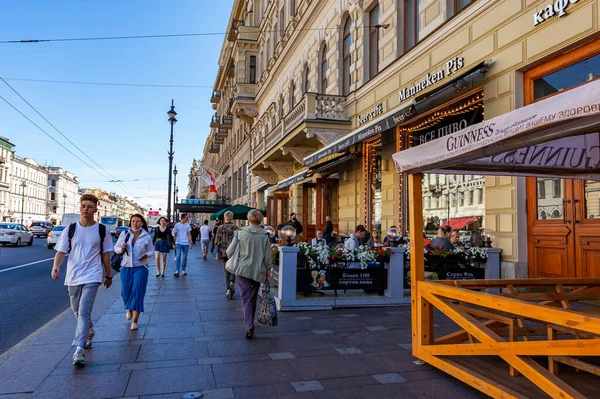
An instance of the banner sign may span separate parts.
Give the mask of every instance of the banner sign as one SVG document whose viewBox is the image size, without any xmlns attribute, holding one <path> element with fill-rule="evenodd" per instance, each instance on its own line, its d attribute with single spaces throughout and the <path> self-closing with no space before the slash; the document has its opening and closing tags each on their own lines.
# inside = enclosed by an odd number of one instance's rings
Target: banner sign
<svg viewBox="0 0 600 399">
<path fill-rule="evenodd" d="M 306 176 L 308 172 L 308 170 L 306 170 L 302 172 L 285 180 L 284 180 L 278 184 L 276 190 L 281 190 L 290 186 L 306 178 Z"/>
<path fill-rule="evenodd" d="M 454 115 L 450 115 L 442 120 L 442 126 L 434 126 L 418 131 L 414 131 L 411 133 L 412 137 L 413 146 L 417 146 L 434 140 L 443 137 L 472 125 L 483 121 L 483 107 L 466 113 Z"/>
<path fill-rule="evenodd" d="M 312 154 L 304 159 L 304 166 L 309 166 L 330 155 L 341 152 L 349 148 L 353 145 L 361 142 L 382 132 L 405 122 L 411 118 L 416 114 L 415 108 L 413 103 L 379 120 L 373 122 L 362 129 L 354 131 L 336 142 Z"/>
<path fill-rule="evenodd" d="M 425 266 L 426 280 L 472 280 L 476 279 L 481 280 L 485 279 L 485 267 L 462 267 L 456 264 L 457 265 L 441 266 L 437 265 L 431 266 Z M 404 288 L 410 289 L 410 268 L 404 268 L 405 275 L 404 280 Z"/>
<path fill-rule="evenodd" d="M 377 264 L 378 267 L 363 269 L 334 268 L 326 269 L 297 269 L 297 292 L 306 292 L 324 290 L 339 290 L 362 289 L 383 290 L 387 289 L 388 277 L 388 270 Z"/>
<path fill-rule="evenodd" d="M 461 157 L 468 156 L 472 159 L 479 154 L 483 154 L 501 163 L 503 161 L 495 156 L 515 147 L 521 139 L 535 143 L 534 139 L 543 140 L 543 131 L 539 132 L 540 128 L 546 127 L 550 128 L 559 123 L 573 122 L 573 127 L 586 128 L 583 124 L 579 126 L 580 118 L 600 115 L 600 80 L 596 80 L 576 88 L 466 128 L 412 148 L 395 153 L 393 157 L 398 173 L 410 173 L 450 167 L 459 163 Z M 549 148 L 545 150 L 538 146 L 520 157 L 532 163 L 545 161 L 548 169 L 553 169 L 565 159 L 565 163 L 576 155 L 575 164 L 585 165 L 585 156 L 582 156 L 582 163 L 576 161 L 580 154 L 571 149 L 569 158 L 566 148 L 562 150 L 562 156 L 555 155 Z M 567 131 L 561 128 L 553 132 L 555 140 Z M 534 130 L 538 132 L 538 136 L 532 136 Z M 567 138 L 566 143 L 570 143 L 573 138 Z"/>
</svg>

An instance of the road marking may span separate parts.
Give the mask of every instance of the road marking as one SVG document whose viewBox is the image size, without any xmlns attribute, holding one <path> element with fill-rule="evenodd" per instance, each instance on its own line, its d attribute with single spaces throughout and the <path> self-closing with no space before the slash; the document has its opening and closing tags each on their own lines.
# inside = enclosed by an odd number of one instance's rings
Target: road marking
<svg viewBox="0 0 600 399">
<path fill-rule="evenodd" d="M 9 271 L 25 267 L 41 263 L 49 261 L 54 259 L 54 257 L 53 257 L 51 258 L 50 258 L 33 262 L 17 266 L 6 269 L 0 270 L 0 273 Z"/>
</svg>

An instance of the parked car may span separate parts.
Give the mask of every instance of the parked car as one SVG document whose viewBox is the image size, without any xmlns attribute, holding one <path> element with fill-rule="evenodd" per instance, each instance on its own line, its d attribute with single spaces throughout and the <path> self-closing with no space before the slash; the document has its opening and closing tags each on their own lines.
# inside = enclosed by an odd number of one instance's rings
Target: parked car
<svg viewBox="0 0 600 399">
<path fill-rule="evenodd" d="M 15 223 L 8 223 L 0 223 L 0 244 L 4 246 L 10 244 L 17 247 L 21 245 L 26 244 L 30 246 L 33 244 L 33 233 L 28 230 L 24 225 Z"/>
<path fill-rule="evenodd" d="M 47 240 L 47 245 L 48 249 L 53 249 L 58 241 L 58 240 L 60 236 L 63 231 L 68 226 L 64 226 L 60 225 L 59 226 L 55 226 L 53 230 L 52 231 L 48 233 Z"/>
<path fill-rule="evenodd" d="M 50 222 L 33 222 L 30 227 L 30 230 L 36 238 L 42 236 L 47 237 L 49 232 L 54 228 L 54 225 Z"/>
<path fill-rule="evenodd" d="M 118 240 L 118 238 L 123 231 L 127 231 L 129 227 L 127 226 L 119 226 L 115 232 L 115 236 Z"/>
</svg>

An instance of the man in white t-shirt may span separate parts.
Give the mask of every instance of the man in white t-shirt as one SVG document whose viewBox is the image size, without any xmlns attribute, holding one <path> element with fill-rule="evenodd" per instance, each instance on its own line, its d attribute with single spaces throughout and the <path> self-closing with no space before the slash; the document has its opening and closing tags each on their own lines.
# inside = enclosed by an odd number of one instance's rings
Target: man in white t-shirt
<svg viewBox="0 0 600 399">
<path fill-rule="evenodd" d="M 200 235 L 202 248 L 203 258 L 205 261 L 207 258 L 208 246 L 210 242 L 212 231 L 209 225 L 208 224 L 208 220 L 204 220 L 204 224 L 203 225 L 200 229 Z"/>
<path fill-rule="evenodd" d="M 182 275 L 186 276 L 186 269 L 188 252 L 190 248 L 193 248 L 191 233 L 191 227 L 188 222 L 189 216 L 185 213 L 180 215 L 180 222 L 176 224 L 172 231 L 176 246 L 176 270 L 174 274 L 175 277 L 179 277 L 180 270 Z"/>
<path fill-rule="evenodd" d="M 106 227 L 94 221 L 94 216 L 97 211 L 98 197 L 87 194 L 80 198 L 80 209 L 81 217 L 80 221 L 66 227 L 55 246 L 56 253 L 51 275 L 56 281 L 59 277 L 60 268 L 67 253 L 69 253 L 66 275 L 64 284 L 68 286 L 71 308 L 77 319 L 77 324 L 75 337 L 73 344 L 76 348 L 73 358 L 73 365 L 81 367 L 85 365 L 85 349 L 91 348 L 95 333 L 92 327 L 91 315 L 98 288 L 103 283 L 106 288 L 110 288 L 112 281 L 112 274 L 110 266 L 110 252 L 113 248 L 112 238 Z"/>
</svg>

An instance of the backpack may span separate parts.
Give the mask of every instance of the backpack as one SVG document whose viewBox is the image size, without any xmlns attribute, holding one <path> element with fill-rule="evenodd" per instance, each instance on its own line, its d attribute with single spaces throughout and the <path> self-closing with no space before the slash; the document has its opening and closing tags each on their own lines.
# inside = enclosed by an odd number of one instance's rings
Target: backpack
<svg viewBox="0 0 600 399">
<path fill-rule="evenodd" d="M 106 226 L 102 224 L 99 224 L 100 247 L 100 255 L 104 254 L 103 253 L 103 242 L 106 236 Z M 72 239 L 74 236 L 76 229 L 76 223 L 72 223 L 69 227 L 68 234 L 69 245 L 68 249 L 68 253 L 70 253 L 72 248 L 71 243 Z"/>
</svg>

